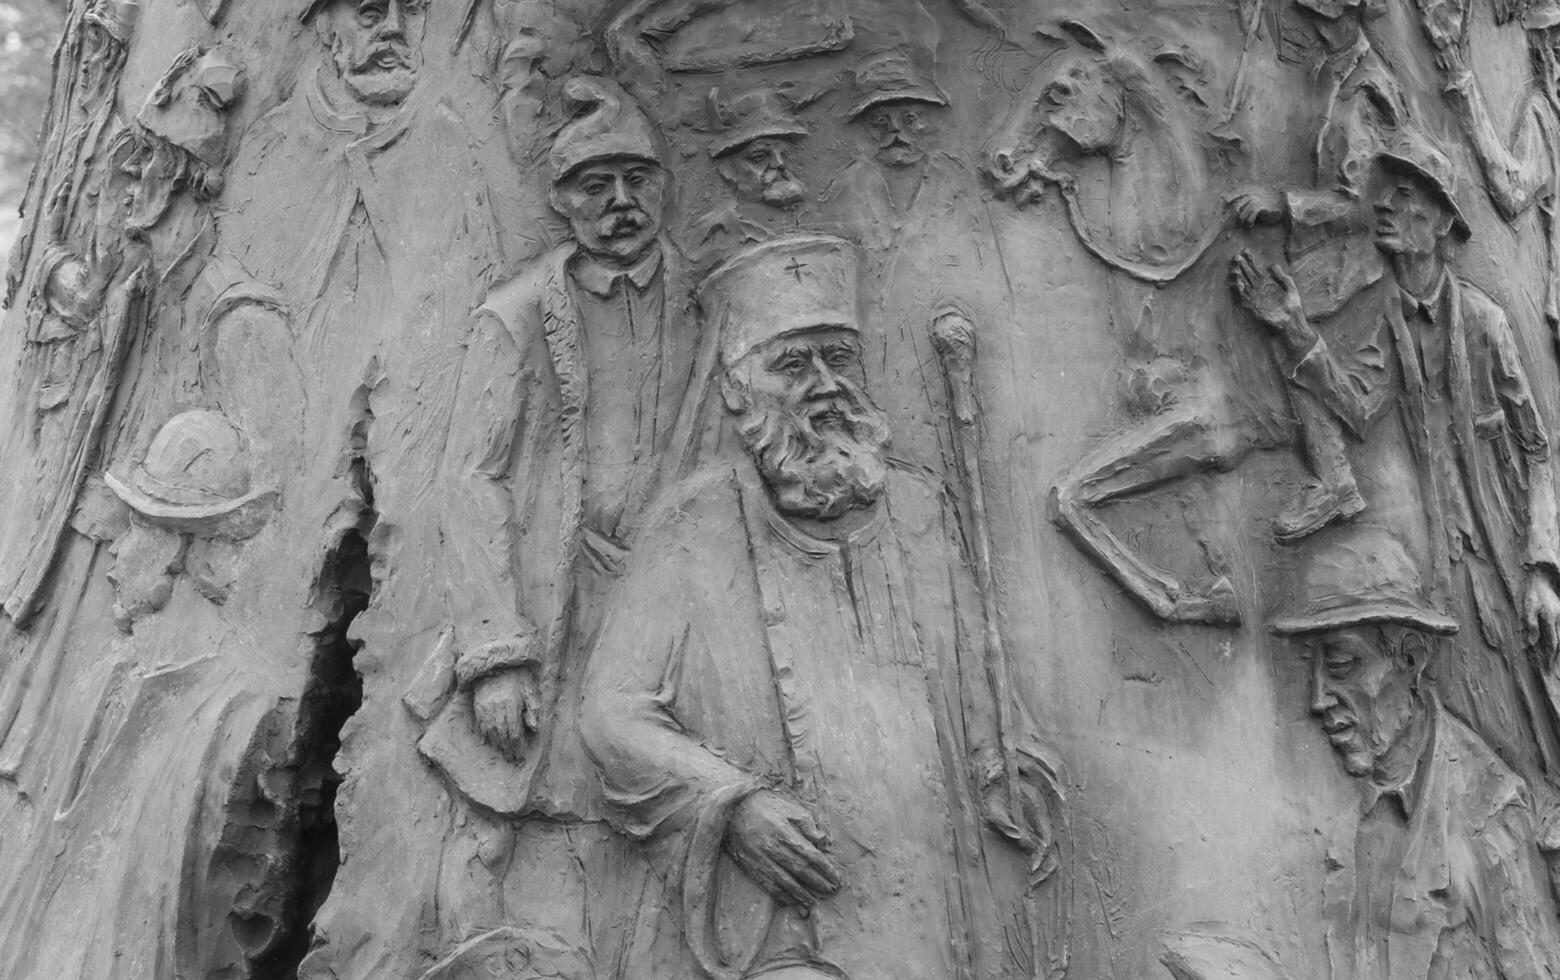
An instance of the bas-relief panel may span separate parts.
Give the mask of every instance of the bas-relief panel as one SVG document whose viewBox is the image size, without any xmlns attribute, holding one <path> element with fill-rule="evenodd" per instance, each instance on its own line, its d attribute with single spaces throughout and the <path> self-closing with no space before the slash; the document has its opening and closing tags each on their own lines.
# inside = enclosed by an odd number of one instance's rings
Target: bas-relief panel
<svg viewBox="0 0 1560 980">
<path fill-rule="evenodd" d="M 1056 977 L 1071 973 L 1372 977 L 1546 975 L 1557 947 L 1553 889 L 1560 535 L 1552 475 L 1555 11 L 1392 1 L 1039 7 L 960 0 L 823 0 L 776 9 L 752 1 L 324 0 L 293 5 L 92 0 L 73 7 L 10 293 L 5 661 L 0 662 L 0 904 L 9 976 L 610 977 Z"/>
</svg>

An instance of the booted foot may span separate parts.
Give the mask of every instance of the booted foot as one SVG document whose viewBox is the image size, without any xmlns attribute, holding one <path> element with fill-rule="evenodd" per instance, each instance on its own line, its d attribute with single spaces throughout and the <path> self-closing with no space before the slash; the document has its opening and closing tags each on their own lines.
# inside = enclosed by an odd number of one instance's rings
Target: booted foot
<svg viewBox="0 0 1560 980">
<path fill-rule="evenodd" d="M 1359 514 L 1366 506 L 1356 488 L 1340 491 L 1314 482 L 1307 485 L 1289 510 L 1274 522 L 1274 535 L 1281 543 L 1289 543 L 1309 535 L 1336 521 L 1347 520 Z"/>
</svg>

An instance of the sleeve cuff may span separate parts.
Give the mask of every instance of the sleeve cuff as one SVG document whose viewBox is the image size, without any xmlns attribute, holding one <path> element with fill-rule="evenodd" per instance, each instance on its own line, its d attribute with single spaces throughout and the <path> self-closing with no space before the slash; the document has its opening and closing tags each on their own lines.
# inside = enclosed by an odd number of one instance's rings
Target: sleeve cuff
<svg viewBox="0 0 1560 980">
<path fill-rule="evenodd" d="M 479 680 L 497 671 L 539 663 L 534 650 L 534 636 L 518 635 L 510 638 L 485 642 L 459 654 L 454 665 L 457 688 L 461 690 L 468 689 Z"/>
</svg>

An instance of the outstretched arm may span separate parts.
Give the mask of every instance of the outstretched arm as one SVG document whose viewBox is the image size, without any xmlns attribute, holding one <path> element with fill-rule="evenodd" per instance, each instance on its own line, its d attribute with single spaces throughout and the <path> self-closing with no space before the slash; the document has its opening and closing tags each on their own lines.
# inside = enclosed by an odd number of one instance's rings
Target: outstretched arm
<svg viewBox="0 0 1560 980">
<path fill-rule="evenodd" d="M 1450 104 L 1468 137 L 1481 166 L 1491 198 L 1503 216 L 1510 221 L 1527 210 L 1546 190 L 1551 182 L 1553 165 L 1535 105 L 1525 106 L 1509 145 L 1500 137 L 1479 84 L 1454 47 L 1438 54 L 1438 61 L 1447 75 L 1445 90 Z"/>
</svg>

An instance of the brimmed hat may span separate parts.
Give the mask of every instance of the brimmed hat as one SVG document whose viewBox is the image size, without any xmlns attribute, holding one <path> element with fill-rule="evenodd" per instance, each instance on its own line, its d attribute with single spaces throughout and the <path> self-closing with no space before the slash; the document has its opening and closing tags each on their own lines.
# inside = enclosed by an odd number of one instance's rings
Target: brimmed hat
<svg viewBox="0 0 1560 980">
<path fill-rule="evenodd" d="M 148 132 L 188 151 L 203 163 L 218 168 L 225 166 L 226 124 L 221 112 L 241 97 L 245 82 L 243 69 L 221 50 L 204 52 L 192 51 L 180 56 L 158 84 L 136 116 L 136 122 Z"/>
<path fill-rule="evenodd" d="M 152 524 L 180 532 L 236 539 L 252 536 L 261 527 L 276 496 L 274 491 L 252 491 L 247 440 L 223 415 L 207 410 L 191 410 L 172 417 L 158 432 L 142 460 L 125 479 L 105 472 L 104 481 L 123 502 Z"/>
<path fill-rule="evenodd" d="M 708 320 L 721 332 L 722 362 L 729 368 L 757 347 L 777 337 L 813 328 L 832 327 L 859 331 L 857 256 L 854 245 L 834 236 L 797 234 L 781 237 L 740 251 L 712 271 L 698 287 L 698 301 Z"/>
<path fill-rule="evenodd" d="M 1435 634 L 1449 635 L 1458 632 L 1458 622 L 1432 608 L 1423 600 L 1421 572 L 1401 542 L 1383 529 L 1366 525 L 1354 528 L 1315 547 L 1307 556 L 1302 569 L 1298 595 L 1288 610 L 1270 621 L 1269 630 L 1280 635 L 1306 634 L 1368 624 L 1399 624 Z"/>
<path fill-rule="evenodd" d="M 949 99 L 936 82 L 931 51 L 909 51 L 893 48 L 871 55 L 855 71 L 856 98 L 847 111 L 847 119 L 854 119 L 874 106 L 894 101 L 914 101 L 947 107 Z"/>
<path fill-rule="evenodd" d="M 1384 169 L 1416 175 L 1428 182 L 1452 213 L 1454 220 L 1453 229 L 1463 240 L 1471 237 L 1471 228 L 1459 203 L 1457 170 L 1451 159 L 1417 128 L 1410 126 L 1399 131 L 1397 137 L 1385 143 L 1377 152 Z"/>
<path fill-rule="evenodd" d="M 712 158 L 719 158 L 758 138 L 765 137 L 798 138 L 808 135 L 808 129 L 774 90 L 766 88 L 743 93 L 729 100 L 720 89 L 712 89 L 709 99 L 711 127 L 717 136 L 709 151 Z"/>
<path fill-rule="evenodd" d="M 581 75 L 570 78 L 564 85 L 564 96 L 580 106 L 576 116 L 562 127 L 550 150 L 549 161 L 553 181 L 557 182 L 582 165 L 597 160 L 626 157 L 663 165 L 657 129 L 629 95 L 615 82 L 602 77 Z"/>
</svg>

